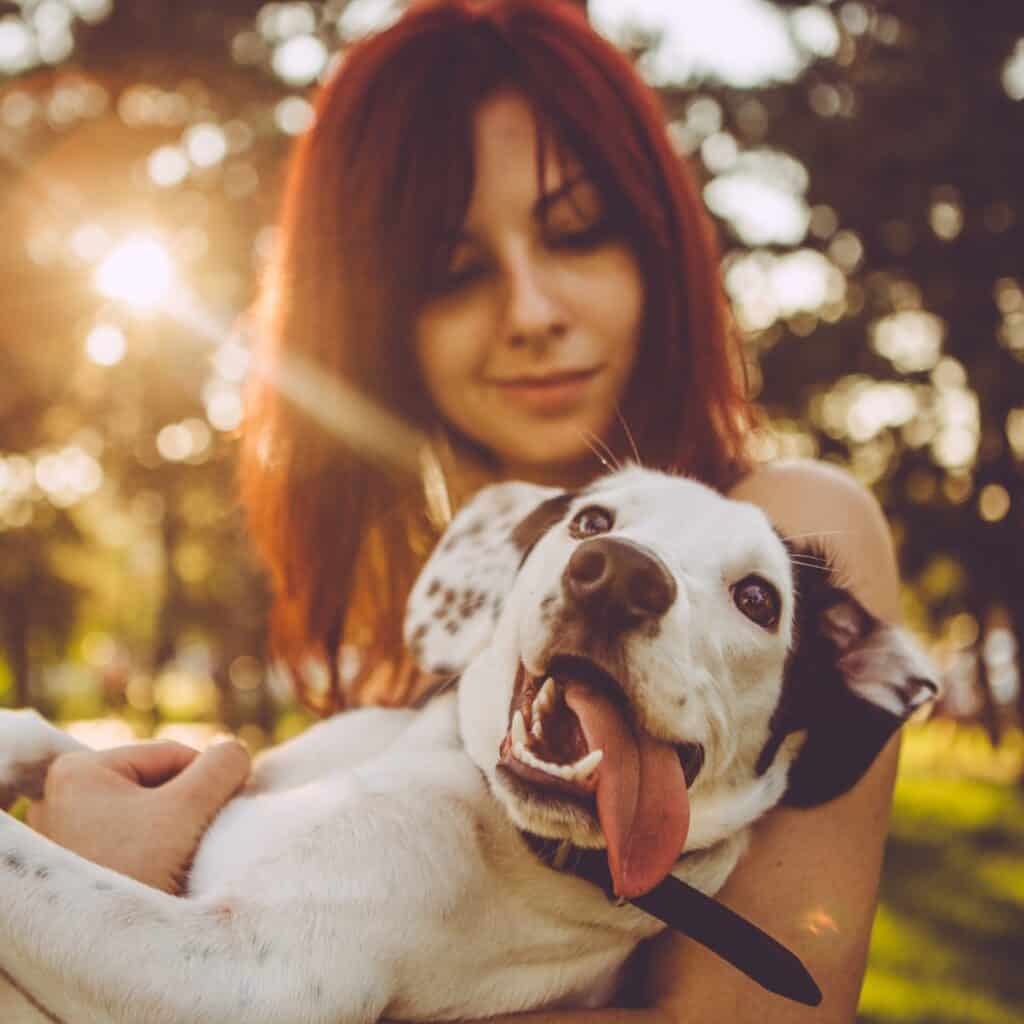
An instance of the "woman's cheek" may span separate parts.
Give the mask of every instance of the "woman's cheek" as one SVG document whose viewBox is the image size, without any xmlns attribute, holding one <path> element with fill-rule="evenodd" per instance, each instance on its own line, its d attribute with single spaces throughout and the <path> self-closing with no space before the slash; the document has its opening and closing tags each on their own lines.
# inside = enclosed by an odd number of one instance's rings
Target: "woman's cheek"
<svg viewBox="0 0 1024 1024">
<path fill-rule="evenodd" d="M 446 321 L 446 328 L 421 334 L 417 350 L 419 369 L 425 383 L 427 392 L 437 412 L 464 432 L 473 433 L 473 423 L 468 419 L 475 391 L 474 382 L 479 380 L 482 372 L 481 355 L 471 343 Z"/>
</svg>

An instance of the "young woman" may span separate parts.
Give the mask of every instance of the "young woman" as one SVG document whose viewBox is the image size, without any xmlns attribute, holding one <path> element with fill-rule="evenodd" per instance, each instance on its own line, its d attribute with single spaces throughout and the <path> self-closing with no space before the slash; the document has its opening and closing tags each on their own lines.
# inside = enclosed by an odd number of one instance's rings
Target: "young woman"
<svg viewBox="0 0 1024 1024">
<path fill-rule="evenodd" d="M 320 95 L 315 123 L 298 146 L 285 198 L 278 258 L 267 283 L 262 364 L 272 369 L 296 358 L 358 389 L 432 437 L 446 492 L 429 500 L 420 481 L 386 470 L 371 453 L 342 443 L 273 390 L 273 372 L 255 381 L 243 449 L 243 490 L 253 529 L 275 581 L 274 638 L 305 699 L 331 710 L 368 695 L 397 704 L 410 698 L 418 682 L 401 655 L 400 620 L 407 589 L 436 532 L 440 506 L 461 502 L 486 480 L 514 477 L 572 487 L 602 471 L 595 447 L 687 473 L 762 506 L 786 535 L 820 536 L 855 593 L 877 616 L 896 619 L 898 585 L 890 537 L 874 499 L 839 471 L 808 462 L 751 467 L 744 447 L 753 422 L 719 281 L 718 251 L 692 179 L 670 147 L 655 99 L 622 56 L 590 30 L 574 6 L 559 0 L 443 0 L 415 5 L 393 28 L 354 47 Z M 892 745 L 852 792 L 820 810 L 775 812 L 720 898 L 779 937 L 806 962 L 826 994 L 817 1021 L 852 1021 L 864 968 L 896 760 Z M 160 770 L 136 767 L 146 755 L 139 747 L 56 765 L 34 821 L 52 837 L 97 860 L 169 888 L 209 818 L 245 773 L 246 759 L 230 744 L 188 764 L 189 753 L 166 748 Z M 807 1013 L 763 992 L 705 950 L 676 935 L 663 935 L 645 952 L 640 1009 L 530 1015 L 523 1021 L 789 1021 Z M 361 652 L 356 671 L 343 676 L 336 668 L 341 646 Z M 309 664 L 326 665 L 327 685 L 315 687 Z M 197 802 L 202 778 L 216 779 L 216 789 Z M 171 781 L 147 790 L 131 785 L 133 771 L 144 782 Z"/>
</svg>

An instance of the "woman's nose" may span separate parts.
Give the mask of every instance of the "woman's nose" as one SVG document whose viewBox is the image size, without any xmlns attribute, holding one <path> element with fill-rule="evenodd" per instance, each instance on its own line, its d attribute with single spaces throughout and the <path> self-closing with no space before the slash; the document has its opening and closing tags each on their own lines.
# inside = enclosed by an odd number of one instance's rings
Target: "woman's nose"
<svg viewBox="0 0 1024 1024">
<path fill-rule="evenodd" d="M 563 336 L 567 328 L 566 320 L 542 268 L 534 261 L 525 258 L 507 270 L 507 289 L 506 332 L 509 343 L 515 346 L 527 345 L 533 347 L 543 346 Z"/>
</svg>

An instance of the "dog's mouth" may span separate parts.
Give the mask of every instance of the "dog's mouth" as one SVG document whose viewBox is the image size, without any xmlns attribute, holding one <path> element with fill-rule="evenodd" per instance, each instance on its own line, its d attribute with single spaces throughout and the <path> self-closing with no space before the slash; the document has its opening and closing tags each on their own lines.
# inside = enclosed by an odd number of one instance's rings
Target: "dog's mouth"
<svg viewBox="0 0 1024 1024">
<path fill-rule="evenodd" d="M 635 723 L 619 683 L 597 664 L 583 657 L 563 655 L 553 658 L 544 674 L 532 677 L 521 663 L 517 672 L 509 714 L 509 729 L 502 743 L 500 764 L 542 799 L 569 800 L 595 813 L 608 849 L 609 866 L 617 895 L 627 899 L 644 893 L 662 880 L 682 853 L 689 824 L 688 792 L 703 762 L 703 749 L 697 744 L 674 745 L 654 738 Z"/>
</svg>

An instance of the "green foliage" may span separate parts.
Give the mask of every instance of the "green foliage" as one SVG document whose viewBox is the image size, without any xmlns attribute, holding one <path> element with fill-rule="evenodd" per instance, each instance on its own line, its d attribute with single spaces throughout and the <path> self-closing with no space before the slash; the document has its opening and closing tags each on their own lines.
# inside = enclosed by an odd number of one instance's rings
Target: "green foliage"
<svg viewBox="0 0 1024 1024">
<path fill-rule="evenodd" d="M 1019 969 L 1024 955 L 1024 793 L 1005 777 L 1021 773 L 1020 736 L 1015 764 L 1002 754 L 987 763 L 979 748 L 980 731 L 952 734 L 943 722 L 913 731 L 907 739 L 882 880 L 881 902 L 872 937 L 869 967 L 859 1011 L 862 1024 L 1017 1024 L 1024 1013 L 1024 976 Z M 974 748 L 970 762 L 963 761 L 963 745 Z M 956 776 L 966 766 L 971 774 Z"/>
<path fill-rule="evenodd" d="M 230 701 L 230 665 L 262 654 L 266 593 L 246 544 L 234 494 L 234 447 L 247 342 L 235 325 L 254 297 L 259 268 L 270 250 L 284 157 L 312 114 L 306 95 L 335 53 L 403 4 L 337 0 L 299 4 L 183 0 L 86 6 L 53 0 L 69 12 L 64 36 L 44 39 L 52 19 L 7 17 L 8 37 L 36 41 L 0 53 L 0 214 L 13 241 L 0 256 L 6 304 L 0 335 L 0 637 L 17 703 L 48 700 L 46 665 L 80 649 L 115 704 L 135 673 L 155 674 L 181 660 L 182 635 L 200 633 L 209 653 L 203 669 Z M 842 463 L 877 492 L 897 532 L 913 622 L 953 650 L 978 647 L 995 626 L 1024 633 L 1024 284 L 1019 268 L 1024 242 L 1024 4 L 762 2 L 750 7 L 793 51 L 790 70 L 742 80 L 709 63 L 667 65 L 660 46 L 687 33 L 682 5 L 675 26 L 635 22 L 623 0 L 624 37 L 645 73 L 657 75 L 674 142 L 700 175 L 724 243 L 723 277 L 746 345 L 750 382 L 773 427 L 758 442 L 762 456 L 812 455 Z M 199 317 L 143 314 L 97 293 L 96 271 L 136 230 L 155 234 Z M 961 685 L 987 690 L 986 703 L 955 710 L 995 721 L 1021 691 L 1012 656 Z M 604 25 L 614 3 L 591 11 Z"/>
<path fill-rule="evenodd" d="M 0 707 L 5 706 L 10 706 L 13 702 L 13 686 L 14 680 L 8 663 L 5 657 L 0 656 Z"/>
</svg>

